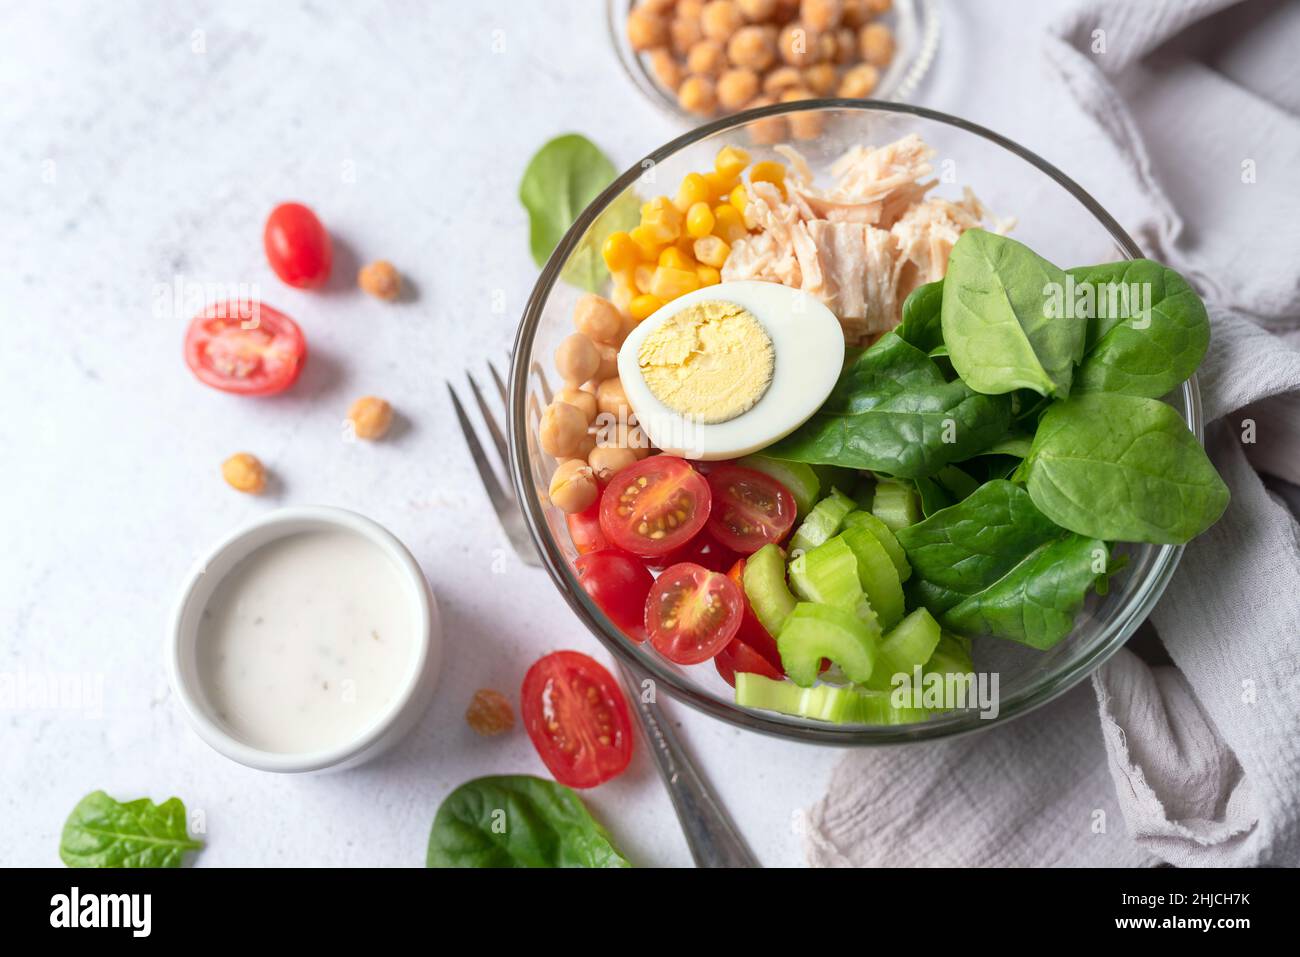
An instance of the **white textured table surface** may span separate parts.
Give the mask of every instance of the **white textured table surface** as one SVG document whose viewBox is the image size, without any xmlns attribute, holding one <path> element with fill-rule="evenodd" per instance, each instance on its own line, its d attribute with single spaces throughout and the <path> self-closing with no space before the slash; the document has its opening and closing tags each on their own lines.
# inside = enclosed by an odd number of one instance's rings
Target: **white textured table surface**
<svg viewBox="0 0 1300 957">
<path fill-rule="evenodd" d="M 645 104 L 618 69 L 596 0 L 371 5 L 302 3 L 0 3 L 0 315 L 0 536 L 0 677 L 102 676 L 103 706 L 88 713 L 11 700 L 0 703 L 0 864 L 56 865 L 61 823 L 81 795 L 100 787 L 121 798 L 179 795 L 208 817 L 203 865 L 421 865 L 433 813 L 449 789 L 481 773 L 546 773 L 521 729 L 502 741 L 477 738 L 461 718 L 474 687 L 517 691 L 525 667 L 546 651 L 567 646 L 609 658 L 573 620 L 545 574 L 517 566 L 492 570 L 502 540 L 449 409 L 443 382 L 504 353 L 535 275 L 516 186 L 530 154 L 550 136 L 573 129 L 588 134 L 622 167 L 682 130 Z M 284 777 L 244 770 L 209 750 L 187 727 L 162 675 L 160 645 L 177 587 L 197 554 L 235 525 L 282 504 L 335 504 L 370 514 L 409 544 L 438 594 L 446 624 L 446 664 L 436 701 L 415 732 L 387 756 L 361 769 L 332 776 Z M 1061 162 L 1090 187 L 1100 184 L 1075 162 L 1070 123 L 1043 124 L 1016 105 L 1018 88 L 1042 81 L 1035 24 L 1047 13 L 1031 2 L 947 6 L 939 64 L 919 95 L 924 103 L 986 123 Z M 159 303 L 157 289 L 176 283 L 257 283 L 264 298 L 300 320 L 312 349 L 302 382 L 276 400 L 243 400 L 199 386 L 181 362 L 180 341 L 191 312 Z M 837 753 L 742 732 L 668 701 L 666 707 L 761 860 L 771 866 L 803 860 L 791 815 L 820 796 Z M 641 749 L 628 774 L 586 795 L 635 863 L 688 866 L 690 857 L 653 766 Z M 275 280 L 261 254 L 260 227 L 273 204 L 290 197 L 312 204 L 336 238 L 335 282 L 327 294 L 298 293 Z M 350 400 L 368 392 L 388 397 L 403 417 L 395 440 L 346 445 L 339 426 Z M 389 307 L 352 288 L 357 260 L 388 257 L 419 287 L 417 301 Z M 223 457 L 241 448 L 257 452 L 280 479 L 270 496 L 249 499 L 224 487 L 217 469 Z"/>
</svg>

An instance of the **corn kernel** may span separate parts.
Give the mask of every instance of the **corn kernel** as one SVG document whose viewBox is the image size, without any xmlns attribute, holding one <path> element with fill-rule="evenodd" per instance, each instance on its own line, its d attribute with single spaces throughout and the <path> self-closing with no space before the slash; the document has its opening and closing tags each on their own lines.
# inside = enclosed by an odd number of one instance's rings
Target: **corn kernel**
<svg viewBox="0 0 1300 957">
<path fill-rule="evenodd" d="M 655 269 L 655 264 L 643 263 L 634 268 L 634 286 L 639 293 L 649 293 Z"/>
<path fill-rule="evenodd" d="M 722 239 L 717 236 L 709 236 L 697 240 L 694 247 L 696 258 L 701 264 L 720 269 L 725 262 L 730 252 L 730 246 Z"/>
<path fill-rule="evenodd" d="M 725 146 L 720 150 L 715 159 L 715 169 L 719 175 L 723 177 L 736 178 L 750 162 L 750 155 L 745 151 L 733 146 Z"/>
<path fill-rule="evenodd" d="M 663 300 L 652 294 L 642 294 L 633 298 L 628 306 L 631 317 L 639 323 L 653 313 L 663 305 Z"/>
<path fill-rule="evenodd" d="M 719 269 L 711 266 L 701 264 L 696 267 L 696 274 L 700 282 L 700 286 L 707 286 L 719 284 L 721 280 Z"/>
<path fill-rule="evenodd" d="M 602 256 L 607 267 L 612 273 L 635 265 L 640 257 L 638 247 L 626 231 L 617 231 L 609 235 L 605 240 L 602 246 Z"/>
<path fill-rule="evenodd" d="M 686 232 L 690 237 L 699 238 L 710 235 L 713 230 L 715 219 L 711 210 L 706 202 L 697 202 L 690 207 L 686 219 Z"/>
<path fill-rule="evenodd" d="M 693 260 L 693 246 L 695 238 L 688 235 L 684 235 L 675 242 L 675 247 L 682 255 L 686 260 Z"/>
<path fill-rule="evenodd" d="M 636 226 L 629 233 L 629 237 L 637 248 L 641 259 L 648 262 L 656 262 L 662 243 L 656 240 L 651 230 L 643 226 Z"/>
<path fill-rule="evenodd" d="M 724 200 L 739 182 L 738 176 L 723 176 L 715 171 L 704 174 L 704 178 L 709 187 L 709 200 L 714 201 Z"/>
<path fill-rule="evenodd" d="M 689 270 L 660 266 L 655 271 L 650 290 L 651 294 L 658 297 L 664 301 L 669 301 L 694 290 L 700 287 L 699 280 L 693 269 Z"/>
<path fill-rule="evenodd" d="M 748 202 L 748 194 L 743 184 L 733 189 L 728 198 L 729 203 L 740 212 L 744 216 Z"/>
<path fill-rule="evenodd" d="M 692 256 L 683 252 L 680 248 L 674 246 L 664 249 L 659 258 L 659 265 L 670 268 L 693 271 L 697 264 Z"/>
<path fill-rule="evenodd" d="M 685 176 L 679 188 L 674 204 L 678 210 L 684 213 L 697 202 L 706 201 L 711 198 L 708 184 L 702 174 L 692 172 Z"/>
<path fill-rule="evenodd" d="M 747 232 L 742 215 L 729 203 L 716 206 L 713 210 L 715 221 L 714 236 L 719 237 L 729 244 L 745 237 Z"/>
<path fill-rule="evenodd" d="M 642 207 L 641 224 L 659 243 L 667 243 L 675 241 L 681 233 L 683 215 L 668 198 L 662 196 L 651 200 Z"/>
<path fill-rule="evenodd" d="M 763 161 L 755 164 L 750 170 L 750 182 L 764 181 L 773 183 L 779 188 L 783 197 L 787 194 L 784 186 L 785 168 L 783 164 L 773 161 Z"/>
</svg>

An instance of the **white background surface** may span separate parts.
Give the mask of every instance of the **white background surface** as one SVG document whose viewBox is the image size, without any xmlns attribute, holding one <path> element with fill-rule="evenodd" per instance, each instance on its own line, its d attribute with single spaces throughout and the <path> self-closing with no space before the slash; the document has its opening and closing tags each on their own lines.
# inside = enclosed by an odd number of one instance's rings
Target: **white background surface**
<svg viewBox="0 0 1300 957">
<path fill-rule="evenodd" d="M 443 383 L 504 354 L 535 274 L 516 186 L 528 158 L 546 138 L 572 129 L 589 135 L 623 168 L 682 130 L 643 101 L 617 66 L 597 0 L 418 4 L 234 3 L 0 3 L 0 403 L 0 674 L 103 675 L 102 716 L 35 707 L 0 709 L 0 864 L 55 865 L 63 819 L 82 795 L 100 787 L 120 798 L 179 796 L 208 817 L 203 865 L 422 865 L 433 812 L 450 789 L 481 773 L 546 773 L 522 729 L 502 741 L 477 738 L 461 718 L 472 690 L 486 685 L 516 695 L 525 668 L 542 653 L 566 646 L 609 658 L 576 623 L 542 571 L 492 565 L 504 544 L 453 419 Z M 242 769 L 209 750 L 187 727 L 165 684 L 159 652 L 175 592 L 197 554 L 234 526 L 279 505 L 318 503 L 355 508 L 386 525 L 412 548 L 439 596 L 446 625 L 446 663 L 435 704 L 412 735 L 377 763 L 334 776 L 283 777 Z M 1055 5 L 1027 1 L 945 4 L 940 57 L 917 99 L 996 128 L 1062 166 L 1122 217 L 1124 205 L 1086 160 L 1086 132 L 1058 112 L 1025 107 L 1022 91 L 1045 85 L 1037 28 Z M 155 289 L 177 280 L 259 284 L 263 298 L 298 319 L 312 347 L 304 377 L 290 393 L 267 401 L 227 396 L 196 383 L 179 349 L 189 313 L 156 314 Z M 747 734 L 668 702 L 665 707 L 765 865 L 802 863 L 792 813 L 820 797 L 837 752 Z M 628 774 L 585 795 L 634 863 L 689 866 L 689 855 L 657 773 L 640 749 Z M 261 226 L 273 204 L 293 197 L 313 205 L 336 239 L 332 290 L 306 294 L 279 284 L 262 257 Z M 389 398 L 402 417 L 394 439 L 374 444 L 342 442 L 340 425 L 351 399 L 368 392 Z M 357 260 L 390 258 L 419 290 L 415 301 L 392 306 L 367 298 L 353 287 Z M 269 496 L 239 496 L 221 482 L 219 462 L 243 449 L 258 453 L 278 479 Z"/>
</svg>

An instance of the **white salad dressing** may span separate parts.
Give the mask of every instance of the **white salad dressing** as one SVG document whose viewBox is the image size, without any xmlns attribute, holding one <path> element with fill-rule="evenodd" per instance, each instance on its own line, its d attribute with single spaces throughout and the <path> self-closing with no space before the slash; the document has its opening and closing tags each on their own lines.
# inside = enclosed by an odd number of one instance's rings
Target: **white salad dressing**
<svg viewBox="0 0 1300 957">
<path fill-rule="evenodd" d="M 417 644 L 408 584 L 390 557 L 365 537 L 342 531 L 311 531 L 291 534 L 261 546 L 237 564 L 212 593 L 198 628 L 197 661 L 202 689 L 213 712 L 230 733 L 252 747 L 271 752 L 298 753 L 330 748 L 353 740 L 391 707 L 409 677 Z"/>
</svg>

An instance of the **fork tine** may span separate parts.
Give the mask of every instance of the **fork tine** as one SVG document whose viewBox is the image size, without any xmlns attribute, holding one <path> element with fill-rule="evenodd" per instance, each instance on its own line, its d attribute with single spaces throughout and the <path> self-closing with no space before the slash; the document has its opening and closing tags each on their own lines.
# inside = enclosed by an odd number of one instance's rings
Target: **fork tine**
<svg viewBox="0 0 1300 957">
<path fill-rule="evenodd" d="M 504 407 L 509 408 L 508 391 L 500 375 L 490 360 L 487 363 L 491 375 L 497 389 L 502 403 Z"/>
<path fill-rule="evenodd" d="M 508 444 L 491 411 L 488 407 L 475 380 L 467 371 L 466 376 L 478 407 L 486 424 L 501 461 L 508 469 L 509 463 Z"/>
<path fill-rule="evenodd" d="M 501 519 L 501 508 L 498 503 L 508 500 L 489 462 L 460 401 L 450 383 L 448 381 L 447 386 L 459 423 L 484 487 L 493 506 Z"/>
<path fill-rule="evenodd" d="M 531 372 L 538 378 L 543 397 L 545 404 L 549 405 L 553 399 L 553 394 L 551 390 L 544 370 L 538 362 L 534 361 L 531 365 Z"/>
</svg>

